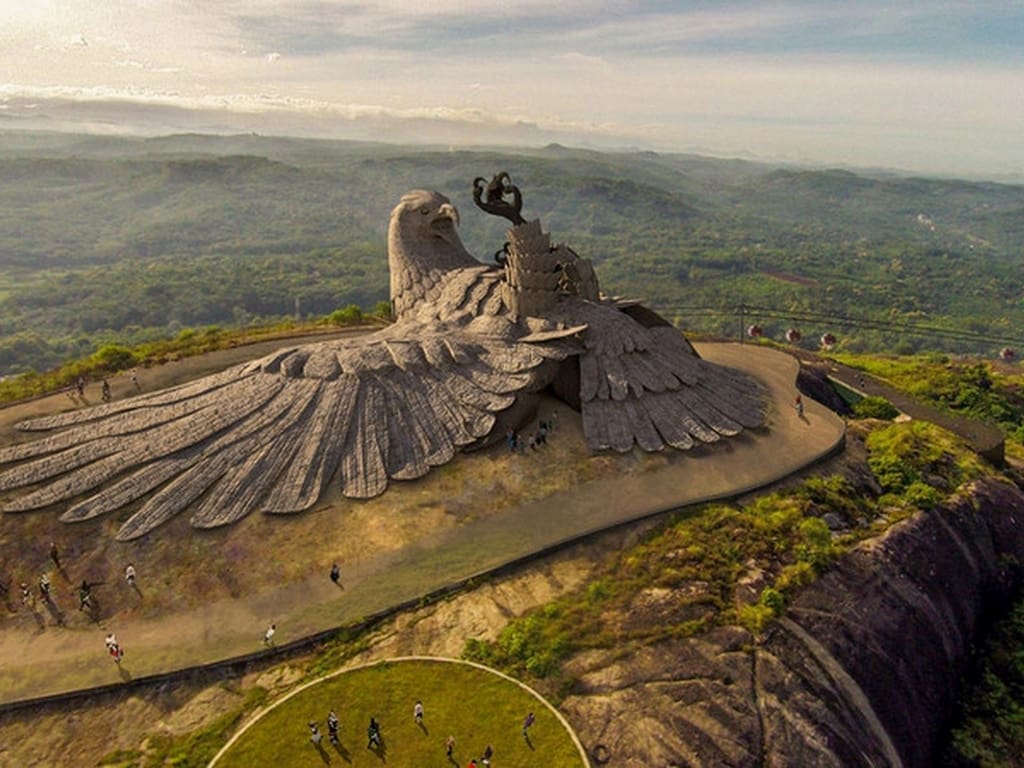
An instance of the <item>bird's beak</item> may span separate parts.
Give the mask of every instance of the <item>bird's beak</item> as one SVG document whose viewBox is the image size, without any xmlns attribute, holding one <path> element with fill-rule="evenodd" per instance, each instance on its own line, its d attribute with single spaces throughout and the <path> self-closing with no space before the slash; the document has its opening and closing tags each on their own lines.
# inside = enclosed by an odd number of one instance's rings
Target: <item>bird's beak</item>
<svg viewBox="0 0 1024 768">
<path fill-rule="evenodd" d="M 446 217 L 455 223 L 457 227 L 459 224 L 459 215 L 457 209 L 449 203 L 444 203 L 438 210 L 438 217 L 442 216 Z"/>
</svg>

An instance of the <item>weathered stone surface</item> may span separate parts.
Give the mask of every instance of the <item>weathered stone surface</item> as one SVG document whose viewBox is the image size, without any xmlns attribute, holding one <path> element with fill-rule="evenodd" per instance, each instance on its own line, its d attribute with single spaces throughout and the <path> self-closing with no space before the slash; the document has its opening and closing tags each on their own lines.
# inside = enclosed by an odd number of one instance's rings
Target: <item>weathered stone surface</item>
<svg viewBox="0 0 1024 768">
<path fill-rule="evenodd" d="M 725 626 L 700 638 L 665 642 L 624 659 L 612 660 L 612 654 L 587 654 L 577 659 L 570 671 L 579 678 L 578 691 L 564 701 L 562 705 L 589 752 L 596 757 L 607 757 L 609 766 L 758 766 L 761 747 L 757 710 L 752 689 L 753 675 L 751 654 L 746 650 L 753 639 L 746 631 Z"/>
<path fill-rule="evenodd" d="M 831 410 L 841 415 L 847 415 L 852 413 L 852 409 L 839 395 L 829 380 L 829 368 L 827 364 L 802 361 L 797 380 L 797 389 L 805 395 L 823 404 Z"/>
<path fill-rule="evenodd" d="M 816 640 L 827 657 L 837 660 L 870 706 L 906 766 L 934 766 L 935 744 L 946 728 L 972 643 L 989 604 L 1002 604 L 1009 596 L 1013 574 L 1008 564 L 1024 557 L 1024 496 L 1015 485 L 988 480 L 975 488 L 973 498 L 962 498 L 948 508 L 921 514 L 899 525 L 875 544 L 856 549 L 819 583 L 801 595 L 790 611 L 793 623 Z M 769 635 L 764 647 L 769 654 L 788 645 L 799 645 L 799 633 L 784 625 Z M 865 739 L 865 732 L 857 728 L 846 742 L 850 749 L 882 748 L 882 739 Z M 845 708 L 857 702 L 838 685 L 828 686 Z M 805 649 L 781 654 L 795 670 Z M 784 733 L 797 714 L 792 706 L 785 719 L 775 724 Z M 831 721 L 807 717 L 822 735 Z M 816 674 L 803 679 L 827 682 L 827 675 Z"/>
<path fill-rule="evenodd" d="M 824 577 L 801 592 L 759 642 L 739 628 L 721 628 L 696 639 L 666 641 L 632 655 L 590 652 L 579 656 L 569 666 L 580 682 L 562 705 L 591 755 L 608 754 L 610 766 L 787 766 L 929 768 L 937 763 L 937 750 L 954 712 L 958 687 L 990 605 L 1004 605 L 1021 576 L 1012 564 L 1024 560 L 1024 491 L 994 478 L 976 484 L 971 493 L 940 509 L 917 515 L 844 556 Z"/>
</svg>

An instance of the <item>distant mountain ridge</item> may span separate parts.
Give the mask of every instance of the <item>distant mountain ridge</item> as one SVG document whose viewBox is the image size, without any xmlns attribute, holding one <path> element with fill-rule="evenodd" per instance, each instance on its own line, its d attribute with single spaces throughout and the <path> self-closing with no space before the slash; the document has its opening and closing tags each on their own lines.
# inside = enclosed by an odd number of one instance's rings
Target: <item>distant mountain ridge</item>
<svg viewBox="0 0 1024 768">
<path fill-rule="evenodd" d="M 507 169 L 524 191 L 526 216 L 539 218 L 553 237 L 592 259 L 607 293 L 644 297 L 687 327 L 715 333 L 736 333 L 735 306 L 749 304 L 978 330 L 999 338 L 1021 339 L 1024 316 L 1020 279 L 1024 236 L 1024 187 L 986 182 L 804 169 L 680 154 L 598 152 L 551 145 L 539 149 L 471 151 L 250 135 L 178 135 L 145 139 L 5 131 L 0 142 L 0 373 L 46 366 L 104 341 L 152 338 L 196 325 L 245 323 L 295 314 L 322 314 L 353 303 L 369 308 L 388 296 L 384 236 L 391 207 L 408 188 L 431 187 L 447 193 L 461 209 L 464 240 L 481 259 L 489 260 L 505 239 L 501 222 L 473 211 L 470 193 L 473 178 Z M 930 347 L 936 341 L 843 326 L 832 329 L 850 349 L 906 351 Z M 787 323 L 779 318 L 764 321 L 766 334 L 781 335 Z M 780 283 L 765 273 L 789 274 L 799 279 Z"/>
</svg>

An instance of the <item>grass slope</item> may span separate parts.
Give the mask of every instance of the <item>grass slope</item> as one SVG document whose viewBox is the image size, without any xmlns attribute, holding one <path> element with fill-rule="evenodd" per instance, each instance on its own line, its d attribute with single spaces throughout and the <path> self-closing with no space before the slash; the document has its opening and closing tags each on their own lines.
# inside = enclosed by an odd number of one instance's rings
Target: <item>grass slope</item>
<svg viewBox="0 0 1024 768">
<path fill-rule="evenodd" d="M 315 764 L 318 751 L 310 741 L 309 721 L 317 721 L 324 736 L 319 749 L 323 764 L 342 763 L 353 768 L 389 764 L 402 766 L 465 765 L 472 757 L 478 760 L 488 744 L 493 747 L 495 764 L 508 768 L 543 764 L 568 768 L 584 765 L 572 738 L 552 712 L 531 693 L 511 681 L 477 667 L 440 661 L 402 661 L 381 663 L 342 674 L 299 691 L 265 713 L 253 726 L 246 730 L 215 765 L 224 768 L 270 765 L 285 768 Z M 341 720 L 339 746 L 331 745 L 326 736 L 326 714 L 333 708 Z M 380 723 L 382 746 L 374 751 L 367 747 L 367 726 L 372 716 Z M 425 712 L 422 726 L 413 721 L 413 705 L 421 699 Z M 524 739 L 521 728 L 527 712 L 535 712 L 536 721 Z M 452 763 L 444 755 L 448 736 L 456 738 Z"/>
</svg>

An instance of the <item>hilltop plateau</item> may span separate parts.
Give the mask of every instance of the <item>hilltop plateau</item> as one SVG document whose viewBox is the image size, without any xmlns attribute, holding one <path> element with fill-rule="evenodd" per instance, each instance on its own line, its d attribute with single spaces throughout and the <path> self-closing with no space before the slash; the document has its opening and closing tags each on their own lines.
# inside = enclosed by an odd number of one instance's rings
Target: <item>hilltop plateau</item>
<svg viewBox="0 0 1024 768">
<path fill-rule="evenodd" d="M 115 399 L 132 393 L 125 371 L 138 364 L 145 388 L 181 381 L 246 357 L 244 346 L 201 357 L 188 355 L 251 341 L 244 333 L 274 322 L 277 334 L 347 324 L 382 308 L 388 281 L 384 236 L 389 210 L 408 188 L 430 186 L 449 194 L 461 209 L 464 240 L 487 261 L 505 240 L 502 226 L 471 207 L 471 179 L 508 169 L 525 193 L 525 213 L 596 264 L 605 292 L 640 297 L 685 330 L 735 338 L 750 321 L 778 340 L 790 326 L 804 331 L 788 350 L 809 353 L 825 330 L 839 337 L 825 360 L 806 361 L 796 382 L 813 417 L 847 418 L 843 450 L 756 494 L 686 507 L 563 542 L 435 593 L 415 568 L 443 537 L 515 505 L 535 506 L 593 480 L 635 489 L 673 463 L 662 455 L 591 456 L 582 451 L 577 424 L 566 418 L 545 461 L 526 465 L 496 448 L 438 471 L 429 488 L 358 505 L 333 496 L 266 537 L 249 520 L 226 533 L 195 535 L 181 521 L 125 550 L 108 538 L 118 521 L 98 521 L 60 540 L 76 573 L 109 585 L 97 616 L 29 614 L 8 594 L 2 652 L 8 692 L 50 662 L 46 683 L 62 678 L 60 631 L 104 633 L 114 620 L 144 623 L 181 614 L 181 632 L 202 632 L 227 602 L 258 594 L 263 611 L 225 611 L 221 624 L 253 623 L 255 643 L 274 605 L 288 603 L 296 643 L 143 685 L 124 677 L 99 693 L 8 707 L 0 715 L 0 762 L 21 765 L 204 765 L 241 721 L 298 684 L 341 666 L 413 652 L 465 657 L 502 670 L 539 688 L 571 722 L 596 765 L 995 765 L 1024 748 L 1014 682 L 992 691 L 992 678 L 1024 680 L 1012 643 L 1022 606 L 1024 383 L 1016 363 L 992 360 L 1000 346 L 1018 346 L 1024 313 L 1020 281 L 1024 186 L 796 167 L 643 152 L 603 153 L 559 147 L 517 151 L 433 149 L 247 136 L 178 135 L 147 140 L 4 132 L 0 142 L 0 376 L 68 364 L 53 376 L 27 376 L 5 393 L 52 393 L 16 406 L 28 413 L 71 407 L 54 389 L 81 373 L 113 380 Z M 57 516 L 6 517 L 0 545 L 5 586 L 17 568 L 44 568 Z M 982 418 L 1005 439 L 1006 464 L 975 453 L 977 435 L 957 434 L 892 408 L 906 398 L 943 415 L 943 425 Z M 304 598 L 341 600 L 322 576 L 338 552 L 347 564 L 373 561 L 374 570 L 353 569 L 349 614 L 299 611 Z M 386 566 L 414 553 L 394 585 L 406 599 L 392 611 L 369 610 Z M 134 603 L 117 592 L 126 556 L 147 565 Z M 197 664 L 234 653 L 208 629 Z M 996 677 L 976 649 L 992 634 L 1012 638 L 988 655 L 1003 673 Z M 92 667 L 61 681 L 61 690 L 92 685 Z M 794 418 L 789 380 L 773 418 Z M 621 493 L 598 497 L 593 508 L 640 502 Z M 186 645 L 155 661 L 174 668 L 194 650 Z M 857 373 L 835 389 L 826 379 L 841 367 Z M 751 354 L 778 354 L 764 338 L 751 344 Z M 342 526 L 323 517 L 341 505 L 347 512 Z M 141 637 L 137 648 L 157 648 L 159 638 Z M 1009 629 L 989 630 L 1009 615 Z"/>
<path fill-rule="evenodd" d="M 276 653 L 257 653 L 236 665 L 195 672 L 145 686 L 114 686 L 100 694 L 12 708 L 0 716 L 4 759 L 26 765 L 202 765 L 255 708 L 338 666 L 414 653 L 469 657 L 510 672 L 545 692 L 569 719 L 596 764 L 780 764 L 932 766 L 940 760 L 958 692 L 971 668 L 971 649 L 1019 590 L 1024 544 L 1024 496 L 1019 473 L 982 462 L 955 436 L 922 422 L 894 423 L 859 417 L 856 404 L 843 452 L 774 486 L 731 502 L 691 507 L 606 531 L 460 586 L 456 590 Z M 285 523 L 287 538 L 258 536 L 251 525 L 232 530 L 231 536 L 195 537 L 184 528 L 174 536 L 145 539 L 123 553 L 104 536 L 102 525 L 66 548 L 68 561 L 112 585 L 99 595 L 104 612 L 97 639 L 116 616 L 143 621 L 167 611 L 201 611 L 205 602 L 277 582 L 297 599 L 338 550 L 353 563 L 368 546 L 384 553 L 425 526 L 449 525 L 436 515 L 406 519 L 387 511 L 395 500 L 387 497 L 328 534 L 322 517 L 338 502 Z M 456 465 L 437 478 L 460 525 L 493 510 L 480 507 L 479 495 L 545 495 L 566 477 L 544 472 L 554 462 L 593 478 L 621 472 L 634 483 L 664 467 L 663 458 L 573 456 L 579 441 L 571 419 L 563 419 L 543 464 L 510 465 L 499 449 Z M 148 387 L 203 371 L 245 353 L 244 347 L 146 372 Z M 127 554 L 143 564 L 142 599 L 125 614 L 115 587 L 121 562 Z M 53 519 L 18 517 L 21 552 L 44 562 L 45 546 L 28 551 L 25 542 L 49 540 Z M 915 376 L 960 375 L 936 362 L 916 369 Z M 347 590 L 364 591 L 371 584 L 346 566 Z M 990 384 L 994 396 L 1017 384 L 1002 376 Z M 45 627 L 37 647 L 45 648 L 57 628 Z M 8 622 L 26 619 L 9 605 Z M 8 561 L 21 557 L 7 546 Z"/>
</svg>

